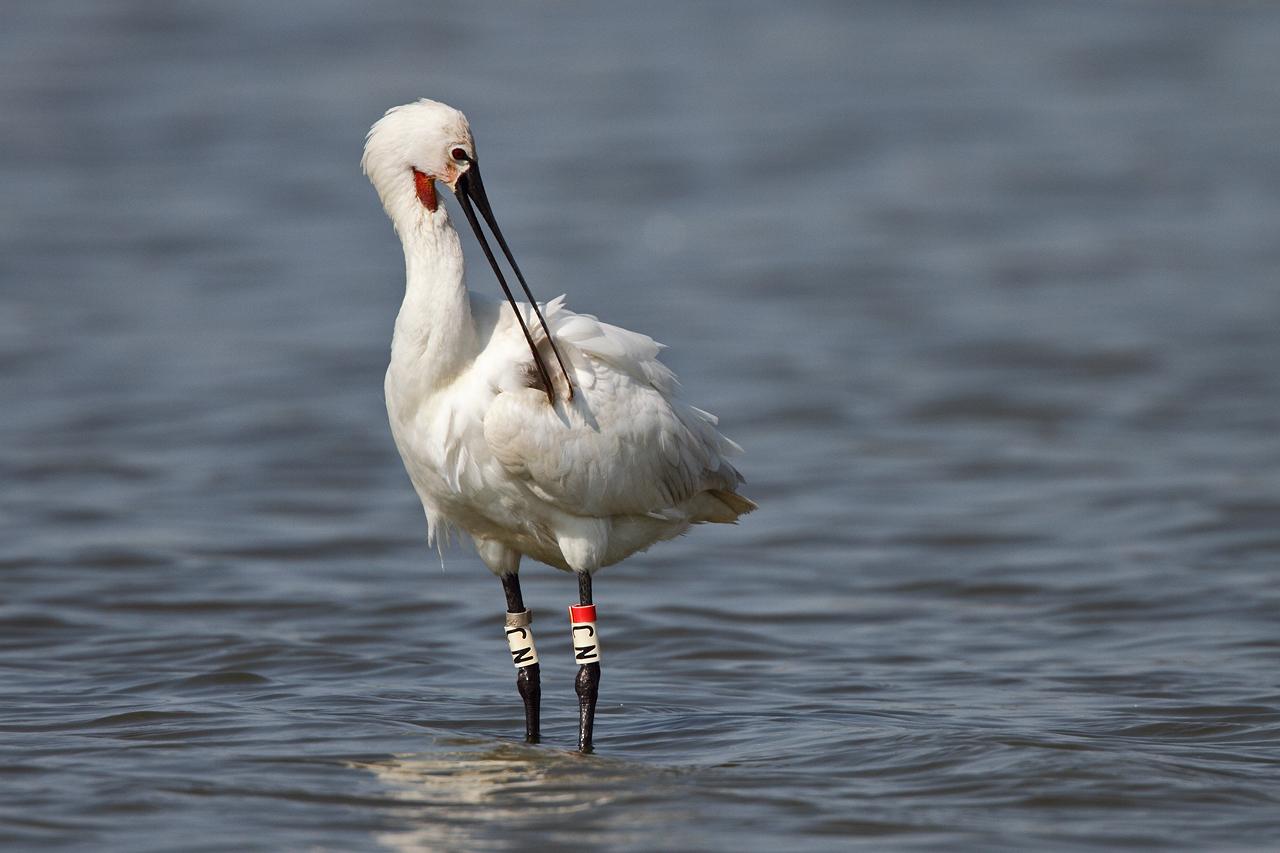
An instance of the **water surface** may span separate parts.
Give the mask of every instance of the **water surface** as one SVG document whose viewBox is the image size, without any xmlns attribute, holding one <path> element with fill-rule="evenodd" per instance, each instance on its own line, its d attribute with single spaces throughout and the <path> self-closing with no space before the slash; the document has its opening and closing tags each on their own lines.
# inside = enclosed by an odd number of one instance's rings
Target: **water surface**
<svg viewBox="0 0 1280 853">
<path fill-rule="evenodd" d="M 1280 335 L 1280 9 L 1248 3 L 682 4 L 607 9 L 585 4 L 95 3 L 12 5 L 0 30 L 0 482 L 0 838 L 14 849 L 689 850 L 1264 848 L 1280 844 Z M 736 528 L 703 528 L 597 577 L 606 652 L 595 757 L 574 756 L 574 671 L 562 608 L 575 596 L 572 578 L 534 564 L 522 573 L 543 653 L 545 744 L 528 747 L 501 632 L 501 587 L 464 548 L 436 554 L 386 428 L 380 386 L 403 273 L 397 243 L 357 165 L 363 132 L 385 107 L 428 94 L 469 112 L 497 213 L 537 292 L 663 339 L 688 392 L 749 450 L 742 464 L 760 511 Z"/>
</svg>

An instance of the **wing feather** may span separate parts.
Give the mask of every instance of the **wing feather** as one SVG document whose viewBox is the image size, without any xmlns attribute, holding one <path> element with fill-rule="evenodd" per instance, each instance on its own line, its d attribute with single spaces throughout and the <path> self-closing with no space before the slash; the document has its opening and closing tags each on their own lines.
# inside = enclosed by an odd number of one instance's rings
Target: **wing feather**
<svg viewBox="0 0 1280 853">
<path fill-rule="evenodd" d="M 586 516 L 643 515 L 667 518 L 700 493 L 716 490 L 732 494 L 743 478 L 727 459 L 741 449 L 716 430 L 716 417 L 679 399 L 677 378 L 658 358 L 662 346 L 648 336 L 602 322 L 593 316 L 568 312 L 561 297 L 544 305 L 544 313 L 560 350 L 573 371 L 576 391 L 572 402 L 551 408 L 543 391 L 509 377 L 528 376 L 532 361 L 522 337 L 508 348 L 500 346 L 504 358 L 525 364 L 504 377 L 484 419 L 484 439 L 507 472 L 525 481 L 539 496 L 568 512 Z M 516 328 L 512 317 L 505 325 L 499 317 L 493 336 L 510 335 Z"/>
</svg>

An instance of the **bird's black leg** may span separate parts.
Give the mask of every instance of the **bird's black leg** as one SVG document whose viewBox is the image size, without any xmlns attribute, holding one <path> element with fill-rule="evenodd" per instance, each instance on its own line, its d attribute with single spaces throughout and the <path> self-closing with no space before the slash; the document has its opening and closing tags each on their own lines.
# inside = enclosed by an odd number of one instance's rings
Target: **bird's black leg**
<svg viewBox="0 0 1280 853">
<path fill-rule="evenodd" d="M 580 707 L 579 752 L 592 753 L 593 726 L 600 678 L 600 646 L 596 626 L 595 608 L 592 602 L 592 580 L 589 572 L 578 572 L 580 605 L 570 607 L 571 627 L 575 657 L 580 663 L 575 685 Z"/>
<path fill-rule="evenodd" d="M 540 668 L 531 630 L 531 613 L 524 607 L 518 576 L 514 573 L 500 575 L 507 601 L 506 632 L 514 663 L 517 669 L 517 687 L 524 703 L 526 727 L 526 742 L 537 743 L 540 738 Z"/>
</svg>

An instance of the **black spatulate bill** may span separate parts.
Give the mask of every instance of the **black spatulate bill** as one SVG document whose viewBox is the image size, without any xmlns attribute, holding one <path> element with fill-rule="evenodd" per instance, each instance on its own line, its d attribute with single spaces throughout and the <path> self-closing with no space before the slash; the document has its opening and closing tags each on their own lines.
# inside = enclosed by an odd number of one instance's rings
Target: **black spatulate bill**
<svg viewBox="0 0 1280 853">
<path fill-rule="evenodd" d="M 497 278 L 508 301 L 511 305 L 527 341 L 551 403 L 555 404 L 555 393 L 549 374 L 520 311 L 477 219 L 473 205 L 484 219 L 516 276 L 540 324 L 565 379 L 569 399 L 573 397 L 573 384 L 566 366 L 538 305 L 496 221 L 476 162 L 468 158 L 470 166 L 456 181 L 454 191 L 461 207 Z"/>
</svg>

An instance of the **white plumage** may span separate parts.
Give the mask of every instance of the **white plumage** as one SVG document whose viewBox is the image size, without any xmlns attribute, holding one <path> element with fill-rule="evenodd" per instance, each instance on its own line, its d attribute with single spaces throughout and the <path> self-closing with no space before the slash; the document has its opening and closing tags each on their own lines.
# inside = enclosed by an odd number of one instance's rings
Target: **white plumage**
<svg viewBox="0 0 1280 853">
<path fill-rule="evenodd" d="M 572 396 L 556 366 L 556 357 L 529 305 L 482 298 L 464 289 L 461 245 L 443 204 L 435 204 L 434 181 L 456 189 L 474 167 L 475 148 L 465 117 L 449 106 L 426 100 L 390 110 L 369 132 L 363 164 L 402 240 L 406 259 L 406 294 L 396 321 L 385 391 L 392 434 L 425 511 L 432 539 L 454 528 L 470 534 L 486 564 L 498 575 L 517 571 L 521 554 L 565 570 L 592 572 L 703 522 L 732 522 L 756 506 L 735 492 L 743 478 L 727 459 L 741 449 L 717 431 L 715 417 L 680 400 L 675 375 L 657 359 L 662 346 L 650 338 L 566 309 L 563 296 L 542 306 L 547 325 L 572 380 Z M 515 313 L 520 311 L 555 385 L 553 407 Z"/>
</svg>

